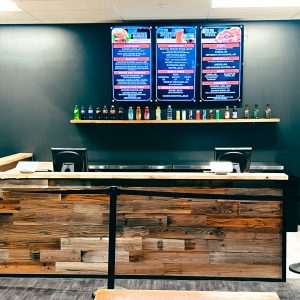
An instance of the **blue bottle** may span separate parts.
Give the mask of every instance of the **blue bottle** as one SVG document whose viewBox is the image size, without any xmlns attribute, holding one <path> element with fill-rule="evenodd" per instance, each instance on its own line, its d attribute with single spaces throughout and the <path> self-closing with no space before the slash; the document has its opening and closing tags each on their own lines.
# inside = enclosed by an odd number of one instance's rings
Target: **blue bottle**
<svg viewBox="0 0 300 300">
<path fill-rule="evenodd" d="M 207 119 L 207 117 L 206 110 L 202 110 L 202 119 Z"/>
<path fill-rule="evenodd" d="M 86 111 L 83 105 L 80 110 L 80 118 L 81 120 L 85 120 L 86 118 Z"/>
<path fill-rule="evenodd" d="M 134 115 L 133 108 L 130 106 L 128 110 L 128 120 L 134 120 Z"/>
</svg>

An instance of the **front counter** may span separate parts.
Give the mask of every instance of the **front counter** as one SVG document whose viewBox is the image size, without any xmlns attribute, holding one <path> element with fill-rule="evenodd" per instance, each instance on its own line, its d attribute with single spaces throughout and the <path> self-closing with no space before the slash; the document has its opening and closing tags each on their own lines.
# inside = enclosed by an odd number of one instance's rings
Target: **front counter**
<svg viewBox="0 0 300 300">
<path fill-rule="evenodd" d="M 240 278 L 285 280 L 285 257 L 286 235 L 285 220 L 288 197 L 288 175 L 281 173 L 265 173 L 218 175 L 201 173 L 117 172 L 57 173 L 38 172 L 31 174 L 22 174 L 13 170 L 0 173 L 1 206 L 0 211 L 0 271 L 1 275 L 14 274 L 74 275 L 108 277 L 110 281 L 119 278 L 184 278 Z"/>
</svg>

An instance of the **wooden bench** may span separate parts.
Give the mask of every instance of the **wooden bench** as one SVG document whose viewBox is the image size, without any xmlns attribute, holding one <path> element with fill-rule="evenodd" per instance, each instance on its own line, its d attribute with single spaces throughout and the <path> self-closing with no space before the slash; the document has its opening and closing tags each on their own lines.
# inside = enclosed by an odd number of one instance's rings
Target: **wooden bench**
<svg viewBox="0 0 300 300">
<path fill-rule="evenodd" d="M 177 291 L 155 290 L 122 290 L 98 290 L 94 293 L 96 294 L 95 300 L 151 300 L 155 299 L 164 300 L 279 300 L 279 296 L 275 293 L 255 292 L 230 292 L 208 291 Z"/>
<path fill-rule="evenodd" d="M 15 168 L 15 167 L 19 161 L 28 160 L 28 159 L 32 159 L 33 155 L 32 153 L 19 153 L 0 158 L 0 171 L 2 172 Z"/>
</svg>

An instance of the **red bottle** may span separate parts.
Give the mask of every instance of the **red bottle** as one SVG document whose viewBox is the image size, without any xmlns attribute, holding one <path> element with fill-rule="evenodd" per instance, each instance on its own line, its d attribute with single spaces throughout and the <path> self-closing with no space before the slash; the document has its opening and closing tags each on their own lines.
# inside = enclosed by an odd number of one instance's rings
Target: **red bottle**
<svg viewBox="0 0 300 300">
<path fill-rule="evenodd" d="M 146 120 L 150 120 L 150 111 L 148 106 L 145 107 L 144 115 L 144 119 Z"/>
</svg>

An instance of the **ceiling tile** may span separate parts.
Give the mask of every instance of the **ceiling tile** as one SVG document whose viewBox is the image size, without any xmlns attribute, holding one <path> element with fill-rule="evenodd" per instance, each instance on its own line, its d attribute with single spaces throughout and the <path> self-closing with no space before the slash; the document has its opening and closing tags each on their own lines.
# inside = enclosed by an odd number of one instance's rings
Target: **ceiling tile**
<svg viewBox="0 0 300 300">
<path fill-rule="evenodd" d="M 15 0 L 15 3 L 22 9 L 28 11 L 41 11 L 64 10 L 96 10 L 109 9 L 113 9 L 112 0 L 59 0 L 61 1 L 53 0 Z"/>
<path fill-rule="evenodd" d="M 0 22 L 4 21 L 15 20 L 34 20 L 34 17 L 33 17 L 29 14 L 23 11 L 18 11 L 14 12 L 0 12 Z"/>
<path fill-rule="evenodd" d="M 292 18 L 295 19 L 300 19 L 300 11 Z"/>
<path fill-rule="evenodd" d="M 41 20 L 41 23 L 46 24 L 79 24 L 84 23 L 82 24 L 93 23 L 105 23 L 110 22 L 117 23 L 122 22 L 119 20 L 109 20 L 111 21 L 104 20 L 100 20 L 96 18 L 95 19 L 91 18 L 79 18 L 81 19 L 73 18 L 68 18 L 70 19 L 64 18 L 45 18 Z"/>
<path fill-rule="evenodd" d="M 22 24 L 40 24 L 42 23 L 38 20 L 32 19 L 14 19 L 2 20 L 0 17 L 0 24 L 19 24 L 17 25 Z"/>
<path fill-rule="evenodd" d="M 62 11 L 31 11 L 30 13 L 36 18 L 40 20 L 49 19 L 63 20 L 78 19 L 87 19 L 85 20 L 91 19 L 96 20 L 94 19 L 101 20 L 117 20 L 120 18 L 114 10 L 106 9 L 104 10 L 84 10 L 80 11 L 76 10 Z"/>
<path fill-rule="evenodd" d="M 288 19 L 292 18 L 294 16 L 297 11 L 297 9 L 293 8 L 258 8 L 260 9 L 254 8 L 239 8 L 233 9 L 223 8 L 225 9 L 219 8 L 221 9 L 210 9 L 209 14 L 209 18 L 246 18 L 248 19 L 256 17 L 272 16 L 275 17 L 280 16 L 284 16 Z"/>
</svg>

